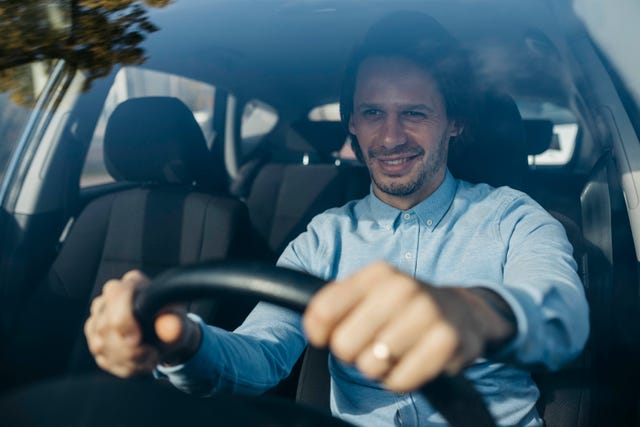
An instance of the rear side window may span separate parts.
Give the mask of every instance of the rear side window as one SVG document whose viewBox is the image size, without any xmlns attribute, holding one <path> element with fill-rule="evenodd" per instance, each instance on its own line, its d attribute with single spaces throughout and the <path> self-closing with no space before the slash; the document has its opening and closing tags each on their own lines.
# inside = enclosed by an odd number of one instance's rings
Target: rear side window
<svg viewBox="0 0 640 427">
<path fill-rule="evenodd" d="M 109 174 L 106 168 L 103 156 L 103 145 L 105 128 L 110 115 L 119 104 L 131 98 L 150 96 L 171 96 L 179 99 L 190 108 L 199 124 L 210 148 L 215 138 L 213 123 L 215 87 L 205 83 L 175 75 L 146 69 L 138 67 L 124 67 L 119 71 L 109 92 L 92 138 L 80 182 L 80 188 L 113 182 L 113 178 Z"/>
<path fill-rule="evenodd" d="M 551 134 L 547 136 L 537 133 L 535 137 L 533 133 L 527 133 L 527 138 L 545 138 L 545 141 L 532 141 L 532 143 L 548 143 L 548 148 L 542 152 L 528 156 L 528 164 L 533 168 L 538 166 L 551 167 L 558 167 L 566 165 L 572 159 L 579 133 L 579 128 L 578 121 L 572 111 L 568 109 L 549 102 L 526 102 L 518 101 L 517 104 L 523 120 L 530 123 L 544 121 L 549 122 L 551 126 Z"/>
<path fill-rule="evenodd" d="M 276 125 L 279 117 L 276 110 L 264 102 L 257 100 L 251 100 L 244 105 L 241 123 L 241 139 L 242 155 L 247 156 L 257 147 L 264 136 L 270 132 Z"/>
<path fill-rule="evenodd" d="M 339 102 L 321 105 L 316 107 L 311 110 L 308 115 L 308 120 L 317 122 L 330 121 L 337 122 L 341 121 Z M 346 160 L 352 161 L 357 159 L 351 145 L 351 138 L 347 136 L 344 143 L 339 151 L 335 153 L 335 161 Z"/>
</svg>

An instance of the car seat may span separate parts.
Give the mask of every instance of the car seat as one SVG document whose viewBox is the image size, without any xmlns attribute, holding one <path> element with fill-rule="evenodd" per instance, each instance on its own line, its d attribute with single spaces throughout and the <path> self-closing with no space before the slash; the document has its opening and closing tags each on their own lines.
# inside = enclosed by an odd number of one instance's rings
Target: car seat
<svg viewBox="0 0 640 427">
<path fill-rule="evenodd" d="M 78 372 L 97 369 L 88 351 L 82 328 L 90 303 L 108 279 L 119 277 L 128 270 L 139 269 L 151 276 L 169 268 L 209 260 L 259 257 L 258 241 L 253 234 L 246 207 L 242 202 L 227 194 L 221 168 L 215 169 L 202 132 L 191 111 L 179 99 L 168 97 L 146 97 L 130 99 L 118 105 L 109 118 L 104 136 L 104 153 L 107 169 L 117 182 L 131 184 L 126 188 L 94 199 L 78 215 L 45 280 L 41 283 L 27 307 L 17 328 L 11 350 L 12 358 L 7 368 L 11 370 L 17 384 L 67 371 Z M 250 310 L 250 303 L 245 309 L 212 304 L 198 304 L 193 308 L 208 319 L 230 329 L 238 324 Z"/>
</svg>

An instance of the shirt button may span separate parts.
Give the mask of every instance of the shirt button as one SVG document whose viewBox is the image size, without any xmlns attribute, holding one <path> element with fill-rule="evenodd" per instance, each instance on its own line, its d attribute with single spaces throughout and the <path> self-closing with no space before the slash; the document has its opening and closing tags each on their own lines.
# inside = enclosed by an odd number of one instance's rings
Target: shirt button
<svg viewBox="0 0 640 427">
<path fill-rule="evenodd" d="M 412 253 L 410 252 L 406 252 L 404 256 L 405 256 L 406 259 L 411 259 L 412 257 Z"/>
<path fill-rule="evenodd" d="M 403 216 L 405 220 L 409 220 L 411 218 L 411 214 L 407 213 L 405 213 L 404 216 Z"/>
<path fill-rule="evenodd" d="M 427 225 L 430 226 L 433 224 L 433 221 L 430 219 L 426 221 Z"/>
</svg>

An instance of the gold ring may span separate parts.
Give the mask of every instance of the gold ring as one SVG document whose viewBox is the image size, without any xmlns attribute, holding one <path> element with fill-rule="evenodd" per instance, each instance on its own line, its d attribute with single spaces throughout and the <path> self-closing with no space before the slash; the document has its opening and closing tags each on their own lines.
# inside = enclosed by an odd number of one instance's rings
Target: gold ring
<svg viewBox="0 0 640 427">
<path fill-rule="evenodd" d="M 372 350 L 374 357 L 378 360 L 385 362 L 390 365 L 395 365 L 396 359 L 392 354 L 390 349 L 388 345 L 380 341 L 374 343 Z"/>
</svg>

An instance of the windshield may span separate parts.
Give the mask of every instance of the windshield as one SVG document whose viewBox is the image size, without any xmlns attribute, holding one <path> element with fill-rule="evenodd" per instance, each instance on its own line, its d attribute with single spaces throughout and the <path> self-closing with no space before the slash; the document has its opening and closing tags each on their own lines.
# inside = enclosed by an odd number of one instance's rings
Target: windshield
<svg viewBox="0 0 640 427">
<path fill-rule="evenodd" d="M 54 67 L 56 61 L 40 61 L 14 67 L 0 71 L 0 183 L 5 175 L 9 160 L 26 129 L 29 118 L 41 94 L 44 89 Z"/>
</svg>

